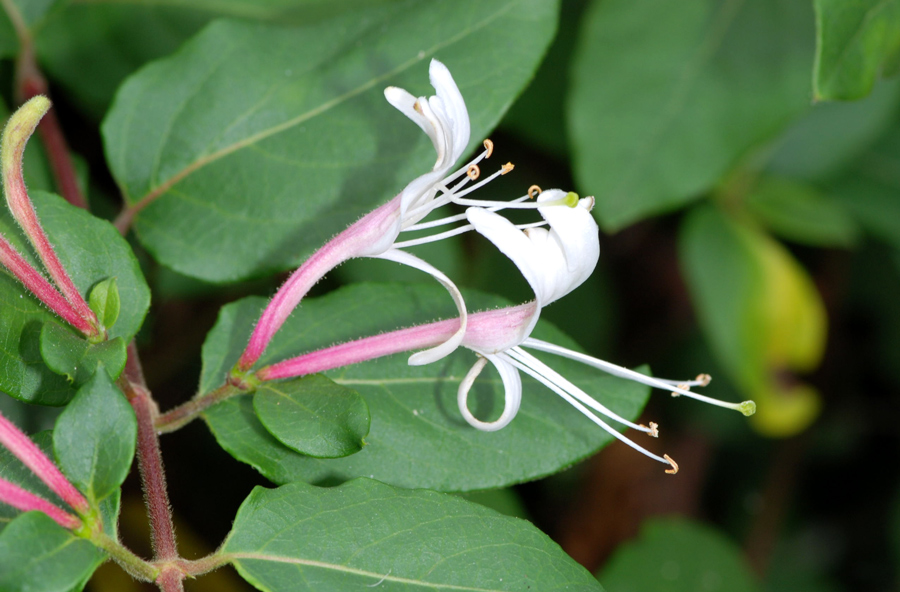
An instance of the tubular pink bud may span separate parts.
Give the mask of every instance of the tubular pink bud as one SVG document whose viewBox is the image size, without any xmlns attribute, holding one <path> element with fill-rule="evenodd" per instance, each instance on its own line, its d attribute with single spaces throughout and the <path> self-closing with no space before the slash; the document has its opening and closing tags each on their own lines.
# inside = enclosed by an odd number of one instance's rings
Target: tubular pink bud
<svg viewBox="0 0 900 592">
<path fill-rule="evenodd" d="M 39 95 L 28 101 L 11 116 L 3 132 L 0 147 L 0 157 L 4 189 L 7 202 L 14 217 L 32 244 L 51 277 L 79 316 L 91 326 L 89 335 L 96 335 L 98 323 L 95 315 L 72 281 L 56 254 L 41 226 L 26 189 L 22 169 L 23 154 L 27 142 L 41 119 L 50 107 L 50 101 L 45 97 Z"/>
<path fill-rule="evenodd" d="M 20 430 L 5 417 L 0 414 L 0 445 L 4 446 L 50 488 L 55 493 L 78 513 L 84 514 L 89 511 L 89 504 L 83 496 L 66 478 L 48 457 Z"/>
<path fill-rule="evenodd" d="M 10 482 L 0 478 L 0 503 L 4 503 L 24 512 L 31 511 L 40 511 L 44 513 L 63 527 L 71 530 L 81 527 L 81 521 L 76 517 L 68 513 L 39 496 L 21 488 Z"/>
</svg>

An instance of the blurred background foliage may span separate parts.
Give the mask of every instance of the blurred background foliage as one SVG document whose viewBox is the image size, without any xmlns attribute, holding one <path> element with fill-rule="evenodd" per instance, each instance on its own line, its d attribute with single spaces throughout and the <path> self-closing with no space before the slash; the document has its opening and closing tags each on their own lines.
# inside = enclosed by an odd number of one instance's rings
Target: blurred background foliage
<svg viewBox="0 0 900 592">
<path fill-rule="evenodd" d="M 677 479 L 617 444 L 563 474 L 512 489 L 466 496 L 534 522 L 600 578 L 607 590 L 752 590 L 804 592 L 898 589 L 900 582 L 900 471 L 889 461 L 899 445 L 894 420 L 900 395 L 900 83 L 890 76 L 900 67 L 900 0 L 562 0 L 559 31 L 537 75 L 492 135 L 499 155 L 516 163 L 516 172 L 492 185 L 497 196 L 519 195 L 531 183 L 595 195 L 603 235 L 601 265 L 587 284 L 544 314 L 592 354 L 629 366 L 647 363 L 660 375 L 683 377 L 706 371 L 715 377 L 707 393 L 728 400 L 756 399 L 759 411 L 749 422 L 735 414 L 656 394 L 643 417 L 661 422 L 667 451 L 682 462 Z M 289 24 L 314 22 L 373 2 L 209 0 L 202 3 L 3 0 L 20 6 L 96 212 L 116 212 L 118 196 L 103 156 L 99 125 L 121 81 L 151 59 L 169 55 L 214 18 L 227 17 Z M 164 409 L 189 397 L 197 380 L 199 347 L 221 304 L 249 293 L 270 293 L 279 277 L 219 287 L 180 275 L 154 262 L 135 242 L 156 295 L 150 319 L 140 338 L 148 375 Z M 224 536 L 237 505 L 261 476 L 229 459 L 198 424 L 163 439 L 179 530 L 187 553 L 202 554 Z M 468 236 L 423 247 L 418 252 L 464 286 L 486 289 L 518 301 L 530 298 L 529 287 L 501 254 Z M 317 294 L 360 279 L 426 281 L 387 262 L 350 262 L 316 288 Z M 20 50 L 11 25 L 0 12 L 0 71 L 5 106 L 15 104 L 13 59 Z M 122 533 L 139 548 L 143 520 L 136 481 L 126 486 Z M 2 409 L 34 431 L 51 426 L 54 410 L 21 407 L 4 398 Z M 108 566 L 87 587 L 94 591 L 140 589 Z M 192 584 L 194 590 L 243 590 L 247 586 L 225 571 Z M 26 159 L 31 187 L 53 187 L 34 142 Z M 216 504 L 191 495 L 198 481 L 221 491 Z"/>
</svg>

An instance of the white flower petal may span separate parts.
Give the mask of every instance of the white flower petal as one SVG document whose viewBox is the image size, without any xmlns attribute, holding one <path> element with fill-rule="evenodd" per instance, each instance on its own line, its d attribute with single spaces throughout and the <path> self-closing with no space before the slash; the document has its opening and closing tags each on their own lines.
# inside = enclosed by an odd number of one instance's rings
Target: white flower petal
<svg viewBox="0 0 900 592">
<path fill-rule="evenodd" d="M 513 365 L 509 362 L 504 354 L 488 355 L 480 358 L 470 370 L 460 385 L 458 392 L 458 404 L 460 411 L 467 423 L 482 431 L 496 431 L 505 427 L 510 423 L 517 413 L 521 403 L 522 389 L 521 379 L 519 373 Z M 469 410 L 467 401 L 470 390 L 475 380 L 485 365 L 487 360 L 493 363 L 501 377 L 504 387 L 504 409 L 500 417 L 492 422 L 484 422 L 476 418 Z"/>
<path fill-rule="evenodd" d="M 397 249 L 391 249 L 377 256 L 378 258 L 394 261 L 420 270 L 430 274 L 442 284 L 448 291 L 456 304 L 461 322 L 459 328 L 450 339 L 435 347 L 411 355 L 408 361 L 409 365 L 424 365 L 438 360 L 452 353 L 461 343 L 467 327 L 467 313 L 464 301 L 460 292 L 453 282 L 444 274 L 423 260 L 407 252 Z"/>
<path fill-rule="evenodd" d="M 592 272 L 599 258 L 599 243 L 598 238 L 599 228 L 591 213 L 594 199 L 589 197 L 581 199 L 575 207 L 558 206 L 538 207 L 540 214 L 551 226 L 551 232 L 556 232 L 566 258 L 568 271 L 582 277 L 575 285 L 580 285 Z M 558 189 L 551 189 L 543 192 L 537 198 L 538 203 L 564 199 L 568 193 Z"/>
<path fill-rule="evenodd" d="M 452 161 L 454 162 L 461 156 L 469 141 L 470 135 L 470 124 L 467 109 L 463 98 L 447 67 L 436 59 L 432 59 L 429 69 L 430 80 L 441 102 L 446 118 L 451 128 Z"/>
</svg>

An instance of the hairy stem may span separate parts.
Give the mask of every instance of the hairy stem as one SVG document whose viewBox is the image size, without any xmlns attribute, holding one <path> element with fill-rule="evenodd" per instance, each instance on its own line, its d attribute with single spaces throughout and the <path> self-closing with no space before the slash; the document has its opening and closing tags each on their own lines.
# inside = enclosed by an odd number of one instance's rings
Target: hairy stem
<svg viewBox="0 0 900 592">
<path fill-rule="evenodd" d="M 148 562 L 136 555 L 116 540 L 104 533 L 100 532 L 91 537 L 91 542 L 108 553 L 112 559 L 134 578 L 143 581 L 152 582 L 156 580 L 160 572 L 160 568 Z"/>
<path fill-rule="evenodd" d="M 252 392 L 231 384 L 224 384 L 218 388 L 203 395 L 197 397 L 163 414 L 156 417 L 155 427 L 158 433 L 166 433 L 174 431 L 193 421 L 204 411 L 212 406 L 233 396 Z"/>
</svg>

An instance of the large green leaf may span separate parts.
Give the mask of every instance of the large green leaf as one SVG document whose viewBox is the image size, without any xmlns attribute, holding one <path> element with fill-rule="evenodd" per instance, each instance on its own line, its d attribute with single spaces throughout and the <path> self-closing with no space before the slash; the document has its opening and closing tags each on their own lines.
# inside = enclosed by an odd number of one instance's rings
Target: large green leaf
<svg viewBox="0 0 900 592">
<path fill-rule="evenodd" d="M 128 245 L 111 224 L 67 203 L 56 195 L 35 191 L 31 196 L 43 226 L 61 261 L 85 298 L 96 283 L 115 276 L 122 303 L 117 323 L 109 329 L 110 339 L 119 337 L 128 342 L 140 327 L 149 306 L 150 293 L 133 253 Z M 74 395 L 74 390 L 63 377 L 52 372 L 41 359 L 39 339 L 41 328 L 46 322 L 58 320 L 13 278 L 5 273 L 0 273 L 0 347 L 0 389 L 27 402 L 54 405 L 62 405 Z M 0 210 L 0 230 L 36 267 L 40 268 L 6 208 Z"/>
<path fill-rule="evenodd" d="M 869 94 L 877 78 L 885 68 L 895 68 L 900 57 L 900 0 L 815 0 L 817 27 L 817 49 L 814 73 L 814 95 L 817 100 L 845 100 L 861 98 Z"/>
<path fill-rule="evenodd" d="M 367 587 L 389 590 L 426 591 L 456 590 L 481 591 L 546 590 L 603 591 L 595 579 L 533 525 L 452 496 L 426 491 L 408 491 L 363 478 L 335 488 L 318 488 L 300 482 L 271 490 L 256 488 L 240 508 L 232 531 L 221 550 L 243 577 L 260 589 L 270 592 L 298 592 L 306 590 L 344 590 Z"/>
<path fill-rule="evenodd" d="M 133 409 L 119 389 L 114 385 L 106 372 L 100 371 L 82 387 L 57 420 L 53 435 L 53 442 L 55 454 L 63 471 L 70 480 L 92 503 L 96 503 L 117 490 L 129 472 L 136 445 L 137 425 Z"/>
<path fill-rule="evenodd" d="M 106 558 L 105 554 L 88 541 L 76 537 L 41 512 L 28 512 L 13 520 L 0 534 L 0 590 L 7 592 L 54 592 L 80 590 L 93 572 Z"/>
<path fill-rule="evenodd" d="M 229 281 L 298 264 L 307 254 L 366 210 L 394 195 L 435 161 L 428 137 L 383 99 L 383 87 L 396 84 L 418 94 L 429 93 L 427 66 L 433 56 L 445 62 L 453 73 L 470 110 L 473 146 L 492 128 L 532 75 L 556 27 L 555 0 L 507 0 L 487 4 L 473 0 L 442 4 L 409 1 L 378 6 L 304 27 L 285 28 L 228 21 L 214 22 L 172 57 L 153 63 L 125 81 L 103 126 L 107 160 L 130 208 L 145 206 L 138 215 L 135 228 L 141 241 L 161 262 L 182 273 L 214 281 Z"/>
<path fill-rule="evenodd" d="M 794 117 L 807 108 L 809 101 L 809 70 L 812 64 L 813 15 L 807 3 L 776 0 L 684 0 L 597 0 L 587 12 L 573 66 L 568 127 L 574 150 L 575 176 L 583 191 L 597 196 L 597 214 L 606 228 L 615 230 L 655 213 L 677 208 L 710 188 L 752 148 L 776 135 Z"/>
<path fill-rule="evenodd" d="M 707 526 L 681 519 L 653 519 L 644 526 L 638 539 L 620 547 L 598 577 L 605 587 L 619 592 L 757 592 L 760 588 L 737 546 L 722 535 Z"/>
<path fill-rule="evenodd" d="M 49 369 L 64 376 L 77 389 L 94 375 L 99 364 L 102 363 L 113 379 L 118 378 L 124 368 L 127 358 L 127 345 L 121 337 L 97 343 L 93 343 L 75 334 L 72 330 L 53 321 L 47 321 L 41 330 L 40 341 L 41 357 Z"/>
<path fill-rule="evenodd" d="M 263 383 L 253 396 L 254 408 L 258 417 L 272 435 L 282 443 L 294 450 L 311 456 L 327 458 L 343 457 L 358 452 L 365 444 L 363 438 L 368 434 L 370 422 L 369 411 L 365 402 L 355 390 L 340 385 L 320 374 L 316 374 L 285 381 Z"/>
<path fill-rule="evenodd" d="M 204 417 L 221 445 L 233 456 L 250 464 L 276 483 L 298 480 L 321 482 L 368 476 L 400 486 L 460 491 L 498 487 L 551 474 L 599 450 L 612 438 L 544 386 L 523 377 L 524 394 L 519 414 L 508 427 L 493 433 L 480 432 L 464 422 L 456 403 L 458 385 L 476 359 L 473 353 L 462 348 L 449 357 L 427 366 L 410 367 L 405 353 L 327 372 L 331 379 L 357 390 L 365 399 L 371 412 L 371 426 L 364 450 L 343 459 L 318 459 L 297 454 L 270 436 L 255 415 L 250 397 L 235 397 L 210 409 Z M 260 363 L 265 364 L 348 340 L 456 314 L 451 300 L 440 287 L 426 285 L 412 286 L 368 284 L 345 288 L 322 298 L 306 300 L 279 331 Z M 204 346 L 201 393 L 218 387 L 239 356 L 265 301 L 251 297 L 225 307 Z M 646 387 L 617 379 L 571 361 L 554 358 L 548 364 L 623 417 L 636 418 L 648 396 Z M 498 415 L 503 404 L 503 387 L 493 369 L 485 369 L 473 390 L 470 403 L 475 414 L 486 419 Z M 467 291 L 465 300 L 472 310 L 503 305 L 501 299 Z M 540 322 L 534 335 L 568 347 L 577 347 L 550 325 Z"/>
</svg>

